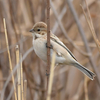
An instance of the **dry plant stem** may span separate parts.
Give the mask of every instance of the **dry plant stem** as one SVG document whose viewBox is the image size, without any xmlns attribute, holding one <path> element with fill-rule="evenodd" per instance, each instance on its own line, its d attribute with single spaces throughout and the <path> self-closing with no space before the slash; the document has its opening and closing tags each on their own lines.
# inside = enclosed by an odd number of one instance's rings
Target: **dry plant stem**
<svg viewBox="0 0 100 100">
<path fill-rule="evenodd" d="M 17 69 L 17 73 L 18 85 L 17 84 L 18 92 L 18 100 L 21 100 L 21 67 L 18 67 Z M 19 62 L 19 48 L 17 44 L 16 46 L 16 64 L 20 63 Z"/>
<path fill-rule="evenodd" d="M 1 77 L 0 82 L 4 82 L 8 79 L 6 78 L 2 78 Z M 10 82 L 12 82 L 11 80 Z"/>
<path fill-rule="evenodd" d="M 73 96 L 71 100 L 81 100 L 79 98 L 83 95 L 84 91 L 83 92 L 84 88 L 84 81 L 82 80 L 79 85 L 75 95 Z"/>
<path fill-rule="evenodd" d="M 45 13 L 46 5 L 45 0 L 42 0 L 41 5 L 42 5 L 41 8 L 41 16 L 40 20 L 44 22 L 45 20 L 45 16 L 46 18 Z"/>
<path fill-rule="evenodd" d="M 29 53 L 33 51 L 33 47 L 32 47 L 26 52 L 25 53 L 22 58 L 23 59 L 19 61 L 19 62 L 14 68 L 11 73 L 8 77 L 5 83 L 2 91 L 1 92 L 1 99 L 0 100 L 4 100 L 4 95 L 6 88 L 8 84 L 11 79 L 12 75 L 16 72 L 17 68 L 20 67 L 20 63 L 24 61 L 24 60 L 28 55 Z"/>
<path fill-rule="evenodd" d="M 30 96 L 31 100 L 32 100 L 34 95 L 32 93 L 32 89 L 31 88 L 29 79 L 27 69 L 26 71 L 26 66 L 24 69 L 25 71 L 27 82 L 29 88 L 30 94 Z"/>
<path fill-rule="evenodd" d="M 85 75 L 84 86 L 85 96 L 85 100 L 89 100 L 88 95 L 88 86 L 87 85 L 89 80 Z"/>
<path fill-rule="evenodd" d="M 40 87 L 44 88 L 43 87 L 45 86 L 44 82 L 44 78 L 42 74 L 41 67 L 40 63 L 41 63 L 39 59 L 38 61 L 38 71 L 40 79 Z M 42 100 L 46 99 L 45 98 L 45 93 L 46 92 L 42 91 L 40 97 L 38 98 L 42 98 Z"/>
<path fill-rule="evenodd" d="M 85 0 L 86 5 L 88 13 L 89 18 L 88 23 L 88 24 L 90 28 L 90 30 L 92 34 L 96 44 L 100 54 L 100 43 L 96 36 L 95 30 L 93 24 L 92 20 L 89 9 L 87 3 L 87 1 Z"/>
<path fill-rule="evenodd" d="M 30 81 L 30 82 L 34 83 L 34 85 L 39 86 L 41 85 L 37 84 L 37 81 L 36 83 L 33 77 L 31 72 L 30 75 L 27 71 L 26 67 L 27 67 L 25 63 L 23 63 L 23 67 L 25 71 L 25 73 L 27 76 L 27 77 Z M 28 80 L 27 79 L 27 81 L 28 81 Z"/>
<path fill-rule="evenodd" d="M 63 26 L 63 25 L 59 18 L 57 13 L 51 0 L 50 1 L 50 3 L 55 16 L 61 29 L 63 33 L 67 39 L 73 46 L 74 47 L 76 48 L 78 52 L 85 56 L 89 56 L 90 55 L 86 53 L 79 49 L 71 39 L 69 38 L 65 29 Z"/>
<path fill-rule="evenodd" d="M 90 29 L 91 33 L 93 32 L 91 28 L 91 25 L 87 17 L 83 7 L 84 6 L 80 5 L 82 9 L 87 22 Z M 93 37 L 94 37 L 94 36 L 93 35 Z"/>
<path fill-rule="evenodd" d="M 24 100 L 26 100 L 27 90 L 27 80 L 24 80 Z"/>
<path fill-rule="evenodd" d="M 6 100 L 11 100 L 12 96 L 13 96 L 14 88 L 13 86 L 10 91 L 9 95 Z M 13 78 L 15 79 L 15 83 L 17 83 L 17 77 Z"/>
<path fill-rule="evenodd" d="M 17 34 L 18 34 L 16 30 L 16 24 L 15 26 L 16 21 L 14 16 L 13 15 L 14 10 L 12 4 L 11 0 L 9 0 L 9 8 L 11 19 L 12 19 L 11 22 L 15 33 L 16 39 L 18 42 L 17 38 Z"/>
<path fill-rule="evenodd" d="M 58 15 L 59 19 L 60 20 L 61 20 L 65 14 L 67 10 L 67 9 L 64 5 L 64 7 L 61 12 L 59 16 Z M 55 33 L 58 27 L 58 22 L 56 21 L 54 26 L 52 30 L 52 31 L 55 35 L 57 33 Z"/>
<path fill-rule="evenodd" d="M 6 25 L 5 18 L 3 18 L 4 27 L 5 33 L 6 42 L 8 55 L 9 59 L 10 70 L 12 73 L 12 64 L 10 55 L 9 46 L 8 42 L 7 33 Z M 16 87 L 15 86 L 14 75 L 12 75 L 12 80 L 14 88 L 15 100 L 17 100 Z"/>
<path fill-rule="evenodd" d="M 27 41 L 30 37 L 27 38 L 23 39 L 18 41 L 16 44 L 12 45 L 9 46 L 9 50 L 15 47 L 15 45 L 19 45 L 18 44 L 20 45 L 22 41 L 23 42 Z M 83 42 L 81 41 L 75 41 L 75 45 L 80 46 L 84 46 Z M 0 49 L 0 54 L 6 52 L 8 50 L 5 48 L 1 50 Z M 89 47 L 96 47 L 94 43 L 89 43 Z M 60 40 L 66 43 L 68 43 L 70 42 L 64 39 L 62 39 Z M 55 26 L 54 25 L 54 27 L 55 27 Z"/>
<path fill-rule="evenodd" d="M 22 62 L 21 65 L 21 95 L 22 99 L 20 100 L 24 100 L 24 96 L 23 85 L 23 71 Z M 21 61 L 22 59 L 22 54 L 20 54 L 21 56 Z"/>
<path fill-rule="evenodd" d="M 34 13 L 34 7 L 32 1 L 33 0 L 29 0 L 30 8 L 31 13 L 32 17 L 32 23 L 35 23 L 34 16 L 35 16 Z"/>
<path fill-rule="evenodd" d="M 47 100 L 50 100 L 51 98 L 51 93 L 53 81 L 54 71 L 55 61 L 55 57 L 56 55 L 55 50 L 53 53 L 51 65 L 50 71 L 50 75 L 48 88 Z"/>
<path fill-rule="evenodd" d="M 47 68 L 46 72 L 47 76 L 47 91 L 48 89 L 48 84 L 50 71 L 50 0 L 47 0 Z"/>
<path fill-rule="evenodd" d="M 84 46 L 84 43 L 81 41 L 74 41 L 75 45 L 80 46 Z M 89 43 L 89 47 L 95 48 L 96 47 L 95 43 Z M 69 44 L 69 42 L 65 39 L 59 39 L 63 42 Z"/>
<path fill-rule="evenodd" d="M 92 34 L 93 31 L 92 32 L 91 26 L 89 21 L 87 17 L 85 12 L 81 4 L 82 9 L 84 14 L 84 15 L 89 26 L 90 30 Z M 100 78 L 99 78 L 99 73 L 96 67 L 94 67 L 94 70 L 96 72 L 98 80 L 100 86 Z M 96 44 L 97 45 L 97 44 Z M 98 47 L 98 46 L 97 46 Z"/>
<path fill-rule="evenodd" d="M 66 0 L 72 13 L 77 25 L 81 36 L 83 41 L 84 41 L 84 43 L 86 50 L 87 51 L 89 55 L 89 59 L 92 66 L 97 76 L 97 79 L 100 86 L 100 82 L 99 73 L 96 67 L 96 65 L 91 55 L 91 51 L 88 45 L 88 43 L 86 37 L 85 37 L 83 29 L 80 23 L 76 12 L 71 2 L 69 1 L 71 0 Z"/>
<path fill-rule="evenodd" d="M 26 8 L 24 0 L 20 0 L 20 4 L 19 2 L 20 6 L 21 10 L 22 10 L 23 16 L 26 26 L 30 26 L 31 21 L 30 20 L 29 15 L 28 17 L 27 6 Z"/>
<path fill-rule="evenodd" d="M 24 42 L 28 39 L 30 38 L 26 38 L 22 40 L 20 40 L 16 43 L 12 45 L 9 46 L 9 50 L 15 47 L 17 45 L 22 43 L 20 42 Z M 0 54 L 6 52 L 7 50 L 7 48 L 3 48 L 5 49 L 0 50 Z"/>
</svg>

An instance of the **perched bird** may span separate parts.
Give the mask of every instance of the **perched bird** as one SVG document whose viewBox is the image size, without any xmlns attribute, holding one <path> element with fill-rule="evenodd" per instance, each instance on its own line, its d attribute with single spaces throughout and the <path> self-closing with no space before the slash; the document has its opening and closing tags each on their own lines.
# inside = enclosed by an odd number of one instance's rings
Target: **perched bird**
<svg viewBox="0 0 100 100">
<path fill-rule="evenodd" d="M 63 43 L 63 42 L 60 41 L 58 37 L 51 33 L 51 30 L 50 32 L 50 42 L 51 46 L 50 50 L 50 54 L 51 58 L 54 50 L 56 53 L 55 63 L 57 64 L 61 64 L 72 65 L 79 69 L 80 71 L 86 75 L 87 75 L 92 81 L 95 75 L 93 72 L 83 66 L 77 61 L 75 57 L 71 52 Z M 39 58 L 46 62 L 47 60 L 47 25 L 43 22 L 37 22 L 30 31 L 32 33 L 33 37 L 33 47 L 36 54 Z"/>
</svg>

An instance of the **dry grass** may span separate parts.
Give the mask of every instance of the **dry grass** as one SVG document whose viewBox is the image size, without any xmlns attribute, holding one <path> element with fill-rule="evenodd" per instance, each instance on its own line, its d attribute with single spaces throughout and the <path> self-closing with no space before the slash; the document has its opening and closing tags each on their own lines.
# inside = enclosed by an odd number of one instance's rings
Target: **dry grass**
<svg viewBox="0 0 100 100">
<path fill-rule="evenodd" d="M 53 53 L 51 66 L 50 69 L 50 75 L 48 88 L 47 95 L 47 99 L 45 100 L 51 100 L 51 95 L 53 82 L 54 72 L 55 61 L 55 57 L 56 55 L 55 50 Z"/>
<path fill-rule="evenodd" d="M 98 50 L 100 52 L 100 43 L 96 35 L 95 29 L 94 29 L 93 22 L 92 22 L 92 19 L 90 14 L 90 12 L 88 7 L 87 1 L 85 0 L 86 6 L 87 7 L 87 11 L 88 11 L 88 17 L 86 15 L 85 11 L 84 10 L 81 4 L 81 6 L 87 22 L 97 47 L 97 46 Z M 89 18 L 88 18 L 89 17 Z"/>
<path fill-rule="evenodd" d="M 9 60 L 10 71 L 12 72 L 13 69 L 11 59 L 9 48 L 9 46 L 7 34 L 6 23 L 5 18 L 3 18 L 4 26 L 5 33 L 6 43 L 7 49 Z M 14 88 L 15 100 L 17 100 L 17 97 L 15 84 L 14 75 L 12 75 L 12 80 Z"/>
<path fill-rule="evenodd" d="M 100 30 L 100 13 L 99 15 L 100 9 L 100 1 L 92 0 L 87 0 L 86 4 L 85 1 L 81 0 L 77 0 L 77 3 L 75 0 L 71 0 L 78 17 L 78 21 L 80 21 L 81 27 L 84 31 L 84 34 L 82 37 L 81 34 L 78 29 L 77 26 L 76 22 L 74 21 L 74 17 L 66 1 L 67 0 L 51 0 L 50 21 L 50 29 L 53 30 L 52 32 L 57 35 L 72 52 L 75 56 L 76 58 L 81 64 L 90 69 L 94 66 L 93 71 L 95 72 L 94 68 L 96 68 L 97 72 L 97 76 L 94 81 L 91 81 L 86 78 L 88 77 L 83 77 L 83 74 L 75 68 L 70 66 L 58 66 L 51 76 L 52 76 L 48 90 L 50 95 L 46 95 L 47 85 L 46 68 L 46 63 L 45 63 L 37 57 L 32 48 L 32 36 L 29 32 L 29 31 L 32 27 L 34 23 L 41 21 L 47 22 L 47 14 L 46 1 L 44 0 L 8 0 L 0 0 L 0 91 L 2 100 L 43 100 L 47 99 L 46 96 L 48 96 L 50 100 L 97 100 L 100 98 L 99 93 L 100 93 L 100 89 L 98 88 L 100 84 L 98 84 L 100 79 L 100 67 L 99 69 L 100 63 L 100 34 L 99 36 Z M 87 45 L 90 50 L 91 50 L 91 54 L 85 50 L 86 48 L 84 44 L 86 42 L 82 40 L 82 39 L 84 35 L 87 43 L 88 41 Z M 9 76 L 14 69 L 14 76 L 13 74 L 12 79 L 9 79 Z M 83 12 L 80 6 L 80 3 L 84 9 Z M 90 62 L 90 58 L 92 58 L 94 63 Z M 18 73 L 16 73 L 15 69 L 17 68 L 18 68 Z M 17 50 L 15 49 L 16 45 L 18 45 L 18 49 Z M 6 22 L 6 23 L 1 19 L 5 18 Z M 14 89 L 11 89 L 13 85 Z M 3 26 L 5 24 L 7 27 Z M 18 79 L 15 77 L 18 76 Z M 21 55 L 23 55 L 22 57 L 21 59 Z M 5 85 L 6 83 L 6 87 L 5 89 Z M 4 92 L 4 96 L 2 95 Z M 85 15 L 86 17 L 83 16 Z M 17 63 L 18 65 L 15 64 Z M 9 80 L 10 82 L 7 81 Z"/>
</svg>

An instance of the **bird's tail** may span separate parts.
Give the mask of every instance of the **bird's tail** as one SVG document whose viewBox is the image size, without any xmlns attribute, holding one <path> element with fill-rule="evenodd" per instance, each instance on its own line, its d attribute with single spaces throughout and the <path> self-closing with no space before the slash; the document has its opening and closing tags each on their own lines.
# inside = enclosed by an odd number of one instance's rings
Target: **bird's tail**
<svg viewBox="0 0 100 100">
<path fill-rule="evenodd" d="M 73 65 L 77 68 L 83 73 L 88 76 L 92 81 L 96 75 L 94 74 L 96 73 L 94 73 L 80 64 L 77 62 L 76 62 L 71 65 Z"/>
</svg>

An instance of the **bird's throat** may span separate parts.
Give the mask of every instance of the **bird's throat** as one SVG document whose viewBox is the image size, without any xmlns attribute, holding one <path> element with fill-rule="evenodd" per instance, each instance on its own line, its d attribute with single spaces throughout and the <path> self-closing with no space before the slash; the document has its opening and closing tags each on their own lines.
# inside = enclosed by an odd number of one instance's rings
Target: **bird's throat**
<svg viewBox="0 0 100 100">
<path fill-rule="evenodd" d="M 38 38 L 35 34 L 35 40 Z"/>
</svg>

